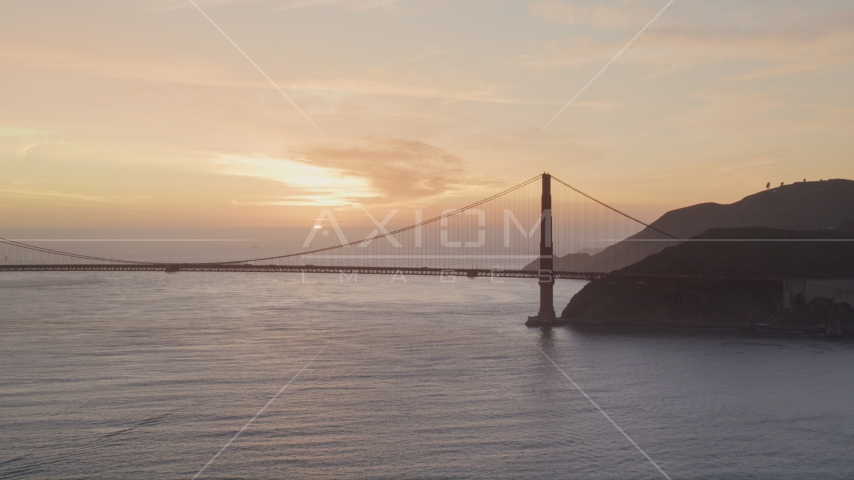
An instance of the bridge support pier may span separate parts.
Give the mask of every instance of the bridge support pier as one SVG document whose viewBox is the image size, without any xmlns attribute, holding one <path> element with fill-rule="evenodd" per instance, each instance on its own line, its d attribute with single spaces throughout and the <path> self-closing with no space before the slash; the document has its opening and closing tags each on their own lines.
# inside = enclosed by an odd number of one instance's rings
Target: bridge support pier
<svg viewBox="0 0 854 480">
<path fill-rule="evenodd" d="M 539 265 L 540 307 L 537 316 L 528 318 L 526 325 L 530 327 L 554 326 L 557 322 L 554 306 L 553 288 L 555 283 L 554 272 L 554 264 L 552 236 L 551 176 L 545 172 L 542 177 L 542 213 L 540 229 L 541 236 L 540 243 Z"/>
</svg>

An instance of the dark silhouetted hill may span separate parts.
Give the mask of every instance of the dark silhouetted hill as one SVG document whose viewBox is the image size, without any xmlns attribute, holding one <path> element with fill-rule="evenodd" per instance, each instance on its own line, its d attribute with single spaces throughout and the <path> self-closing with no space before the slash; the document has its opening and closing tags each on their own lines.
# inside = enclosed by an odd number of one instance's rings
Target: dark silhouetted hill
<svg viewBox="0 0 854 480">
<path fill-rule="evenodd" d="M 804 231 L 750 227 L 710 229 L 688 241 L 669 248 L 613 273 L 617 274 L 752 278 L 783 277 L 802 279 L 854 279 L 854 232 L 835 229 Z M 701 284 L 681 281 L 677 279 L 642 283 L 608 278 L 588 284 L 574 296 L 561 315 L 567 323 L 585 325 L 676 325 L 702 327 L 748 327 L 771 322 L 780 311 L 783 293 L 781 285 L 729 285 L 724 282 Z M 816 299 L 809 304 L 799 305 L 786 319 L 776 322 L 773 327 L 811 331 L 824 329 L 829 323 L 836 322 L 846 331 L 854 331 L 854 309 L 848 304 L 834 304 L 829 300 Z"/>
<path fill-rule="evenodd" d="M 854 231 L 827 229 L 810 231 L 786 230 L 758 227 L 741 228 L 719 228 L 711 229 L 687 241 L 648 257 L 614 273 L 666 275 L 757 277 L 769 276 L 818 279 L 835 279 L 854 278 Z"/>
</svg>

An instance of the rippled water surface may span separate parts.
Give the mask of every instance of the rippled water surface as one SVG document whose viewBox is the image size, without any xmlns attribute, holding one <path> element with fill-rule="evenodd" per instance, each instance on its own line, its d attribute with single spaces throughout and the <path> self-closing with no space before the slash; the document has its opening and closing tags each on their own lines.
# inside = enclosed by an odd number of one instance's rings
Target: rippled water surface
<svg viewBox="0 0 854 480">
<path fill-rule="evenodd" d="M 526 316 L 537 311 L 537 284 L 530 280 L 457 279 L 452 285 L 431 277 L 409 277 L 392 283 L 389 276 L 360 276 L 356 284 L 334 276 L 278 274 L 125 273 L 0 273 L 0 477 L 191 478 L 288 383 L 292 382 L 199 477 L 210 478 L 665 478 L 571 383 L 545 355 L 555 362 L 672 478 L 851 478 L 854 474 L 854 342 L 795 335 L 754 335 L 734 332 L 594 331 L 556 329 L 548 333 L 520 328 Z M 558 282 L 556 296 L 563 306 L 582 283 Z"/>
</svg>

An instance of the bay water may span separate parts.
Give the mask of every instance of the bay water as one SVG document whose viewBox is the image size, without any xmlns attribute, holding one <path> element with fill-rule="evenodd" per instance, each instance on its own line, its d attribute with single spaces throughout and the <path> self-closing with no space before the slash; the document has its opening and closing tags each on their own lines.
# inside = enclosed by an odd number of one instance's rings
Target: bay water
<svg viewBox="0 0 854 480">
<path fill-rule="evenodd" d="M 729 331 L 558 328 L 547 331 L 522 327 L 527 315 L 537 312 L 537 281 L 520 279 L 457 278 L 452 284 L 436 277 L 249 273 L 0 273 L 0 478 L 192 478 L 207 464 L 199 478 L 665 478 L 650 459 L 672 478 L 852 478 L 854 466 L 854 341 L 795 334 L 760 334 Z M 559 311 L 585 283 L 577 281 L 558 281 L 555 294 Z"/>
</svg>

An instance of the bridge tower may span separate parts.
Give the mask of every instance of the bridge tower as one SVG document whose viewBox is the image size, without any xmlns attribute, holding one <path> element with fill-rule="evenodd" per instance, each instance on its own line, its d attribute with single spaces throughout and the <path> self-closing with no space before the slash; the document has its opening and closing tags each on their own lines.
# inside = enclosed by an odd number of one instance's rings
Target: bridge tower
<svg viewBox="0 0 854 480">
<path fill-rule="evenodd" d="M 555 283 L 554 272 L 554 266 L 552 228 L 551 175 L 545 172 L 542 176 L 542 190 L 541 213 L 542 211 L 540 230 L 541 236 L 540 241 L 539 264 L 540 308 L 537 316 L 529 318 L 525 325 L 529 326 L 550 326 L 555 324 L 557 319 L 555 314 L 553 288 Z"/>
</svg>

